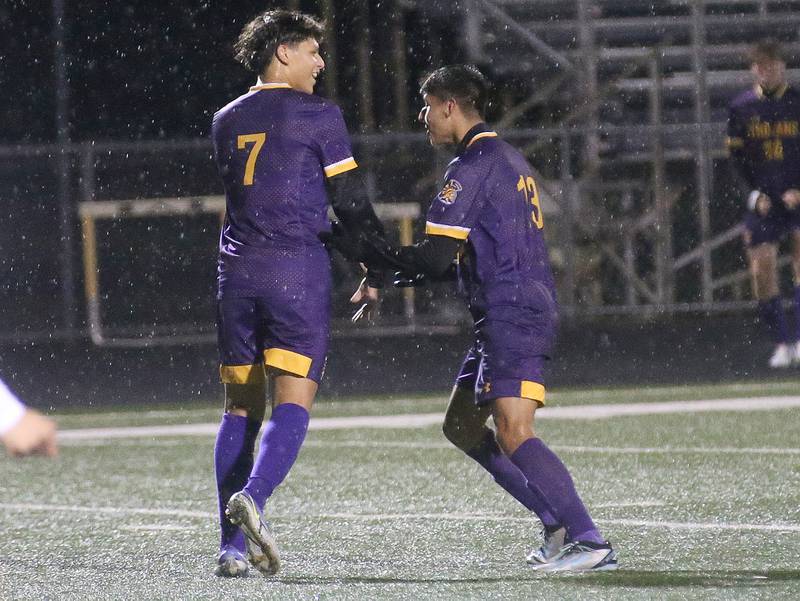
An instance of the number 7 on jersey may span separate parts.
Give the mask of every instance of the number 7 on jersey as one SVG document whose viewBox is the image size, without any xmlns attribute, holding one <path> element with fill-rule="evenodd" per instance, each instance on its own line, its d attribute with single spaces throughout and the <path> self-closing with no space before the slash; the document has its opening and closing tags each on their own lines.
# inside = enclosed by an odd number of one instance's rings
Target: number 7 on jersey
<svg viewBox="0 0 800 601">
<path fill-rule="evenodd" d="M 245 169 L 243 184 L 247 186 L 252 185 L 254 180 L 254 175 L 256 160 L 264 144 L 266 138 L 266 134 L 262 132 L 253 134 L 237 135 L 237 148 L 241 150 L 245 149 L 247 144 L 253 144 L 248 156 Z"/>
</svg>

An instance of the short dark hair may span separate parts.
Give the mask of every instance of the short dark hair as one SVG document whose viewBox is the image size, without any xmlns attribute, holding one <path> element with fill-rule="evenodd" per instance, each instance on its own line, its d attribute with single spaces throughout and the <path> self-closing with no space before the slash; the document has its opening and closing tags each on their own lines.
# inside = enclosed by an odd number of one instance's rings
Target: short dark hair
<svg viewBox="0 0 800 601">
<path fill-rule="evenodd" d="M 440 99 L 455 99 L 462 108 L 475 111 L 482 117 L 484 116 L 488 99 L 489 87 L 488 79 L 473 65 L 450 65 L 435 70 L 425 78 L 420 88 L 420 93 L 434 96 Z"/>
<path fill-rule="evenodd" d="M 313 17 L 296 11 L 280 10 L 270 10 L 256 17 L 244 27 L 234 45 L 234 58 L 248 70 L 260 75 L 270 63 L 279 45 L 284 44 L 297 44 L 309 38 L 321 41 L 324 31 L 324 25 Z"/>
<path fill-rule="evenodd" d="M 779 42 L 772 38 L 768 38 L 760 41 L 753 45 L 749 52 L 749 56 L 750 64 L 756 64 L 768 61 L 780 61 L 785 62 L 782 48 Z"/>
</svg>

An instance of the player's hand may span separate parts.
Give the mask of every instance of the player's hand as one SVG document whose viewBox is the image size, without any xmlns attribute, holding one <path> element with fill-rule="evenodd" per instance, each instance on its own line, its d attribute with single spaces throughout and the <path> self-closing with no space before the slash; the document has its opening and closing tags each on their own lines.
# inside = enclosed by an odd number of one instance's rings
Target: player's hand
<svg viewBox="0 0 800 601">
<path fill-rule="evenodd" d="M 413 275 L 409 275 L 401 271 L 397 271 L 394 275 L 393 282 L 393 286 L 399 288 L 410 288 L 424 286 L 426 283 L 426 278 L 425 274 L 421 273 Z"/>
<path fill-rule="evenodd" d="M 785 205 L 789 210 L 793 210 L 800 206 L 800 190 L 792 188 L 784 192 L 782 196 L 782 199 Z"/>
<path fill-rule="evenodd" d="M 39 454 L 54 458 L 58 453 L 56 438 L 56 427 L 55 422 L 32 409 L 26 408 L 25 412 L 17 424 L 3 435 L 1 439 L 9 454 L 16 456 L 23 456 Z"/>
<path fill-rule="evenodd" d="M 762 193 L 758 197 L 755 204 L 755 211 L 759 216 L 764 217 L 769 213 L 772 204 L 770 199 L 767 195 Z"/>
<path fill-rule="evenodd" d="M 360 305 L 356 312 L 352 315 L 351 322 L 356 323 L 364 318 L 371 322 L 376 312 L 379 300 L 379 289 L 371 287 L 367 284 L 367 279 L 363 277 L 357 289 L 350 299 L 350 303 Z"/>
<path fill-rule="evenodd" d="M 383 237 L 371 232 L 363 232 L 362 244 L 363 254 L 363 262 L 368 265 L 371 269 L 396 269 L 401 267 L 397 255 L 397 250 Z"/>
</svg>

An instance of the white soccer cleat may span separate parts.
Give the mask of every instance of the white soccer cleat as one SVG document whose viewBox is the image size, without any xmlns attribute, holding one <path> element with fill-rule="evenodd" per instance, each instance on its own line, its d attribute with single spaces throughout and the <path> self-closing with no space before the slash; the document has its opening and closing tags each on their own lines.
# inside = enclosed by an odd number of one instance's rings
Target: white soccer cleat
<svg viewBox="0 0 800 601">
<path fill-rule="evenodd" d="M 565 544 L 556 557 L 542 566 L 539 570 L 550 573 L 569 572 L 605 571 L 615 570 L 618 566 L 616 554 L 609 543 L 600 544 L 584 541 L 577 541 Z"/>
<path fill-rule="evenodd" d="M 791 365 L 795 357 L 795 345 L 791 346 L 782 342 L 776 346 L 774 351 L 768 362 L 769 368 L 785 368 Z"/>
<path fill-rule="evenodd" d="M 534 569 L 539 569 L 552 561 L 558 554 L 561 549 L 565 544 L 566 536 L 566 530 L 563 526 L 554 531 L 549 533 L 546 528 L 542 528 L 543 544 L 537 549 L 535 549 L 529 553 L 526 559 L 527 563 Z"/>
<path fill-rule="evenodd" d="M 244 491 L 240 491 L 232 496 L 227 504 L 226 515 L 232 523 L 239 526 L 246 537 L 247 555 L 250 562 L 265 576 L 275 575 L 280 570 L 280 561 L 278 548 L 269 526 L 263 519 L 252 497 Z"/>
<path fill-rule="evenodd" d="M 219 577 L 231 578 L 246 577 L 249 569 L 247 561 L 241 552 L 233 548 L 226 548 L 220 552 L 214 574 Z"/>
</svg>

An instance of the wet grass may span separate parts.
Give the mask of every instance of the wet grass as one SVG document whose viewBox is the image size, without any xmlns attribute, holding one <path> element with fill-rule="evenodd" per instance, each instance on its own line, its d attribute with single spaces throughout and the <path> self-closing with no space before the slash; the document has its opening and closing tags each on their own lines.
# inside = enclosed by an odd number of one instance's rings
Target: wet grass
<svg viewBox="0 0 800 601">
<path fill-rule="evenodd" d="M 800 599 L 800 462 L 797 408 L 762 412 L 635 416 L 586 422 L 543 420 L 538 433 L 560 452 L 601 529 L 619 551 L 621 570 L 611 573 L 551 576 L 529 571 L 523 558 L 538 541 L 536 522 L 471 461 L 444 443 L 437 426 L 415 429 L 312 431 L 292 473 L 267 506 L 283 553 L 284 569 L 278 577 L 223 581 L 212 576 L 217 535 L 212 463 L 213 436 L 144 438 L 65 444 L 57 461 L 0 459 L 0 599 L 586 599 Z M 753 390 L 741 386 L 612 391 L 563 391 L 555 400 L 601 402 L 738 397 L 791 393 L 791 382 L 772 390 Z M 217 421 L 217 410 L 204 406 L 196 410 L 119 412 L 58 416 L 63 428 Z M 389 400 L 322 404 L 323 416 L 441 411 L 443 399 L 414 400 L 396 405 Z"/>
</svg>

